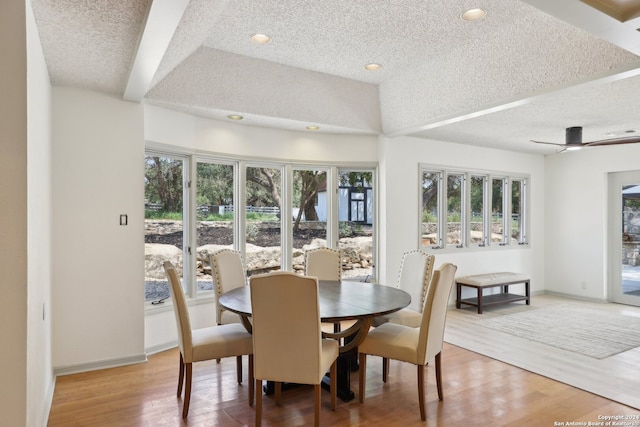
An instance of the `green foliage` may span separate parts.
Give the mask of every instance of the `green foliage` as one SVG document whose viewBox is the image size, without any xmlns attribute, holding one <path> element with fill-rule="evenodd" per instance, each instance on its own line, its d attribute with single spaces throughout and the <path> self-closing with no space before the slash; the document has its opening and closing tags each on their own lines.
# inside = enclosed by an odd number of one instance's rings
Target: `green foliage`
<svg viewBox="0 0 640 427">
<path fill-rule="evenodd" d="M 229 213 L 221 214 L 213 213 L 209 213 L 204 220 L 205 221 L 233 221 L 233 213 L 227 212 Z"/>
<path fill-rule="evenodd" d="M 339 237 L 348 237 L 352 235 L 353 231 L 349 223 L 344 221 L 340 221 L 339 224 L 338 228 L 339 232 Z"/>
<path fill-rule="evenodd" d="M 268 168 L 246 167 L 246 174 L 247 183 L 246 188 L 246 204 L 249 206 L 276 207 L 281 208 L 280 192 L 281 180 L 281 173 L 280 169 L 272 168 Z"/>
<path fill-rule="evenodd" d="M 254 242 L 257 236 L 258 236 L 259 230 L 258 226 L 256 224 L 252 222 L 253 223 L 247 223 L 245 232 L 247 241 L 252 242 Z"/>
<path fill-rule="evenodd" d="M 168 220 L 182 220 L 182 213 L 180 212 L 155 211 L 149 210 L 145 210 L 145 219 Z"/>
<path fill-rule="evenodd" d="M 349 172 L 342 172 L 339 177 L 339 185 L 343 187 L 365 188 L 372 186 L 372 172 L 354 171 Z"/>
<path fill-rule="evenodd" d="M 454 213 L 449 213 L 447 217 L 447 222 L 451 223 L 456 222 L 461 222 L 461 218 L 460 213 L 456 212 Z"/>
<path fill-rule="evenodd" d="M 183 160 L 168 157 L 152 156 L 145 156 L 145 200 L 151 203 L 157 203 L 161 204 L 164 211 L 174 212 L 182 210 L 182 202 Z"/>
<path fill-rule="evenodd" d="M 256 222 L 260 222 L 265 221 L 263 222 L 274 221 L 279 221 L 278 217 L 276 215 L 259 213 L 257 212 L 247 212 L 246 215 L 246 219 L 249 223 L 249 221 Z"/>
<path fill-rule="evenodd" d="M 233 166 L 229 165 L 199 162 L 197 165 L 197 174 L 196 199 L 198 205 L 228 205 L 233 204 Z"/>
<path fill-rule="evenodd" d="M 432 222 L 437 222 L 437 216 L 427 211 L 423 211 L 422 214 L 422 222 L 427 223 Z"/>
</svg>

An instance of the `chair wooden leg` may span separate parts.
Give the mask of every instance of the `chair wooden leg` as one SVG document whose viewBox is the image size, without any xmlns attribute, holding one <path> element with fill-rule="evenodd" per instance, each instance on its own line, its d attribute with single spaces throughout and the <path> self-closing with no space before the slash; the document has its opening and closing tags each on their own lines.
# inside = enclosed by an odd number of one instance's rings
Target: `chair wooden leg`
<svg viewBox="0 0 640 427">
<path fill-rule="evenodd" d="M 278 381 L 274 382 L 274 398 L 275 404 L 279 406 L 281 403 L 281 398 L 282 382 Z"/>
<path fill-rule="evenodd" d="M 331 365 L 330 372 L 330 384 L 331 404 L 331 408 L 334 412 L 336 408 L 337 386 L 337 361 L 333 361 L 335 362 Z"/>
<path fill-rule="evenodd" d="M 243 371 L 242 366 L 242 356 L 238 356 L 236 357 L 237 373 L 237 378 L 238 384 L 241 384 L 242 382 Z"/>
<path fill-rule="evenodd" d="M 418 379 L 417 377 L 418 387 L 418 395 L 419 405 L 421 418 L 424 422 L 426 419 L 424 395 L 424 365 L 419 364 L 421 365 L 417 365 L 417 371 Z"/>
<path fill-rule="evenodd" d="M 383 378 L 383 382 L 386 383 L 387 382 L 389 367 L 389 359 L 387 358 L 383 358 L 382 369 L 383 367 L 383 372 L 382 376 Z"/>
<path fill-rule="evenodd" d="M 358 392 L 359 398 L 359 402 L 363 404 L 365 396 L 366 378 L 366 353 L 359 353 L 359 388 Z"/>
<path fill-rule="evenodd" d="M 315 427 L 319 427 L 320 415 L 321 392 L 321 388 L 320 384 L 315 384 L 314 387 L 314 425 Z"/>
<path fill-rule="evenodd" d="M 256 427 L 261 427 L 262 409 L 262 380 L 256 379 L 255 382 L 256 397 L 255 424 Z"/>
<path fill-rule="evenodd" d="M 435 355 L 435 365 L 436 379 L 438 396 L 439 400 L 443 400 L 442 378 L 441 377 L 441 352 Z"/>
<path fill-rule="evenodd" d="M 254 402 L 255 392 L 254 373 L 253 362 L 254 362 L 252 354 L 248 354 L 248 366 L 249 374 L 248 372 L 249 392 L 249 406 L 253 406 Z"/>
<path fill-rule="evenodd" d="M 182 417 L 186 419 L 188 412 L 189 408 L 191 391 L 192 379 L 192 363 L 186 363 L 185 366 L 186 370 L 185 387 L 185 394 L 183 404 L 183 412 Z"/>
<path fill-rule="evenodd" d="M 184 372 L 185 368 L 182 353 L 180 353 L 179 368 L 179 379 L 177 393 L 177 397 L 180 397 L 182 393 L 183 384 L 184 380 Z"/>
</svg>

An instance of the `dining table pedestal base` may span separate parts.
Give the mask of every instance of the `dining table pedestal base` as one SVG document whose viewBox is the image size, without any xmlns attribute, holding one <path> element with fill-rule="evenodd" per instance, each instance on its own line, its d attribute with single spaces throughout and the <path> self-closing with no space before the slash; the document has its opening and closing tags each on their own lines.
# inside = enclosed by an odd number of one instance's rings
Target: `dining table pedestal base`
<svg viewBox="0 0 640 427">
<path fill-rule="evenodd" d="M 336 362 L 337 364 L 337 397 L 343 401 L 348 402 L 354 399 L 355 395 L 351 388 L 350 384 L 351 372 L 356 371 L 358 367 L 357 360 L 357 347 L 345 353 L 340 353 Z M 330 375 L 328 372 L 324 377 L 321 385 L 325 390 L 330 390 Z"/>
</svg>

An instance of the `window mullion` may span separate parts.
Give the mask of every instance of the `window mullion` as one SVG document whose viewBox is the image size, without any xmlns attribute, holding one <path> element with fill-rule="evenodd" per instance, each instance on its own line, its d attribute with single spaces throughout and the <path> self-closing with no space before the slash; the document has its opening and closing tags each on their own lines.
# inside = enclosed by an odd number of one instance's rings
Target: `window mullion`
<svg viewBox="0 0 640 427">
<path fill-rule="evenodd" d="M 442 171 L 438 173 L 438 211 L 439 213 L 437 221 L 438 221 L 438 242 L 436 248 L 439 249 L 444 249 L 446 246 L 446 236 L 447 228 L 446 230 L 447 216 L 447 196 L 445 180 L 445 172 Z"/>
<path fill-rule="evenodd" d="M 293 167 L 290 165 L 285 165 L 281 170 L 281 187 L 283 190 L 281 196 L 282 200 L 281 223 L 281 270 L 286 271 L 292 270 L 292 235 L 293 217 L 292 213 L 293 209 Z"/>
<path fill-rule="evenodd" d="M 185 164 L 185 177 L 183 189 L 184 193 L 183 214 L 184 221 L 183 228 L 184 237 L 183 258 L 183 279 L 187 284 L 187 293 L 190 297 L 195 298 L 197 293 L 196 272 L 196 255 L 197 257 L 196 238 L 197 233 L 196 228 L 197 223 L 196 216 L 196 184 L 197 180 L 196 171 L 196 160 L 194 156 L 189 156 Z"/>
</svg>

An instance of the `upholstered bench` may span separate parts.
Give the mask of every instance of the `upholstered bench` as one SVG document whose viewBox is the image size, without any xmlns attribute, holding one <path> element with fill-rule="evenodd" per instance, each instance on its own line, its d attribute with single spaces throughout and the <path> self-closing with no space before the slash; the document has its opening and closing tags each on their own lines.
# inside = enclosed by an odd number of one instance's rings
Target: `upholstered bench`
<svg viewBox="0 0 640 427">
<path fill-rule="evenodd" d="M 509 272 L 499 272 L 495 273 L 480 274 L 460 277 L 456 278 L 456 287 L 457 291 L 456 302 L 456 308 L 461 308 L 462 303 L 463 304 L 477 307 L 478 314 L 482 314 L 483 306 L 494 304 L 502 304 L 511 302 L 524 300 L 528 306 L 530 303 L 530 278 L 528 275 Z M 525 287 L 525 295 L 508 293 L 508 289 L 510 285 L 517 284 L 523 283 Z M 474 288 L 477 290 L 477 297 L 462 299 L 462 286 Z M 503 292 L 487 295 L 482 295 L 485 288 L 501 287 Z"/>
</svg>

